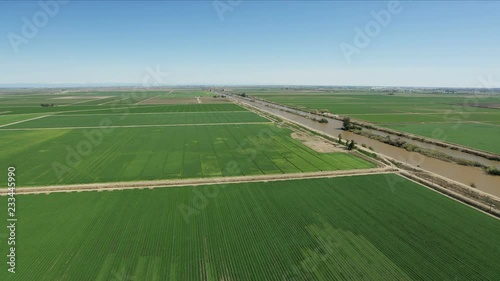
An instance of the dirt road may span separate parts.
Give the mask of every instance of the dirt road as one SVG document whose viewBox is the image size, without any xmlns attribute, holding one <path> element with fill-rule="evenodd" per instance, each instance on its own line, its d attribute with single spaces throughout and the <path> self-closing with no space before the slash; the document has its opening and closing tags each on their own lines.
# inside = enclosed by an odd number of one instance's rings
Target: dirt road
<svg viewBox="0 0 500 281">
<path fill-rule="evenodd" d="M 7 124 L 1 125 L 0 124 L 0 128 L 10 126 L 12 125 L 21 123 L 33 120 L 44 118 L 50 115 L 43 115 L 45 116 L 41 116 L 33 118 L 22 120 Z"/>
<path fill-rule="evenodd" d="M 393 173 L 399 170 L 389 167 L 382 168 L 362 169 L 351 170 L 331 171 L 301 173 L 282 174 L 266 175 L 244 176 L 224 177 L 202 178 L 167 180 L 124 182 L 99 183 L 91 184 L 63 185 L 30 187 L 26 188 L 16 188 L 16 194 L 34 194 L 58 192 L 70 192 L 112 190 L 136 189 L 189 186 L 223 184 L 251 182 L 259 182 L 278 181 L 299 179 L 322 178 L 328 178 L 342 176 L 350 176 Z M 5 196 L 9 191 L 5 188 L 0 190 L 0 196 Z"/>
</svg>

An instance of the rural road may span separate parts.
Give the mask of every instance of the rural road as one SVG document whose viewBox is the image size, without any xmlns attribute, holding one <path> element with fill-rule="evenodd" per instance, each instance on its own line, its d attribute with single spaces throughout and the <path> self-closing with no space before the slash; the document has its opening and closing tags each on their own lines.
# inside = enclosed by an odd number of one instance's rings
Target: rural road
<svg viewBox="0 0 500 281">
<path fill-rule="evenodd" d="M 121 182 L 100 183 L 67 185 L 42 186 L 22 188 L 16 188 L 16 194 L 36 194 L 58 192 L 66 192 L 114 190 L 153 188 L 171 187 L 204 185 L 225 184 L 235 183 L 256 182 L 278 181 L 317 178 L 326 178 L 342 176 L 348 176 L 376 174 L 394 173 L 399 170 L 391 167 L 378 168 L 349 170 L 313 172 L 265 175 L 242 176 L 226 177 L 200 178 L 185 179 L 165 180 L 143 181 Z M 5 196 L 8 192 L 7 187 L 0 190 L 0 196 Z"/>
</svg>

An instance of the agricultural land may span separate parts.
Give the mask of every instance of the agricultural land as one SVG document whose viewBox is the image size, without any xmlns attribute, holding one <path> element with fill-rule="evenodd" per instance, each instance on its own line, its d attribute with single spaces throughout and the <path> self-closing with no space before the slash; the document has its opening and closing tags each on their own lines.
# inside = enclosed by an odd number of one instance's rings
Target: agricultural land
<svg viewBox="0 0 500 281">
<path fill-rule="evenodd" d="M 0 280 L 353 280 L 496 280 L 500 274 L 500 245 L 496 242 L 500 229 L 498 218 L 439 193 L 415 181 L 383 156 L 364 149 L 348 149 L 345 145 L 315 131 L 249 106 L 214 90 L 185 88 L 181 89 L 127 90 L 63 90 L 11 93 L 0 93 L 0 160 L 3 171 L 15 166 L 16 188 L 16 247 L 17 267 L 15 276 L 5 270 L 0 271 Z M 313 95 L 310 103 L 300 95 L 266 94 L 262 98 L 296 106 L 325 109 L 340 114 L 331 96 Z M 1 191 L 7 191 L 7 172 L 0 175 Z M 413 126 L 384 119 L 383 126 Z M 371 116 L 368 106 L 352 116 Z M 11 196 L 0 196 L 0 205 L 7 206 Z M 369 104 L 370 95 L 351 95 Z M 7 228 L 1 228 L 0 238 L 8 237 Z M 430 103 L 423 111 L 431 111 Z M 9 219 L 5 211 L 1 218 Z"/>
<path fill-rule="evenodd" d="M 152 92 L 143 93 L 139 100 L 160 96 L 170 99 L 172 103 L 152 106 L 132 103 L 136 97 L 122 98 L 120 92 L 93 93 L 89 94 L 75 93 L 56 98 L 44 96 L 44 100 L 36 95 L 31 103 L 20 98 L 22 106 L 14 106 L 19 100 L 10 97 L 4 98 L 4 107 L 0 111 L 9 111 L 0 116 L 1 147 L 12 147 L 0 155 L 2 163 L 15 163 L 21 172 L 17 180 L 24 186 L 148 180 L 210 177 L 290 173 L 350 169 L 371 168 L 373 164 L 348 153 L 323 153 L 315 151 L 292 137 L 291 129 L 279 127 L 270 120 L 226 100 L 219 104 L 184 104 L 185 99 L 195 99 L 201 92 L 189 92 L 183 97 L 176 96 L 171 92 Z M 48 103 L 47 101 L 61 100 L 66 101 L 60 106 L 44 108 L 34 102 Z M 106 97 L 106 104 L 96 105 L 91 97 Z M 208 98 L 222 100 L 222 98 L 214 98 L 205 93 Z M 65 103 L 71 100 L 74 105 Z"/>
<path fill-rule="evenodd" d="M 431 94 L 413 94 L 393 92 L 389 93 L 377 92 L 347 92 L 337 91 L 331 92 L 271 89 L 246 89 L 238 91 L 274 102 L 303 109 L 323 111 L 373 123 L 379 126 L 465 146 L 494 153 L 500 154 L 500 146 L 498 146 L 498 135 L 500 135 L 500 109 L 490 106 L 500 104 L 500 97 L 496 95 Z"/>
<path fill-rule="evenodd" d="M 500 221 L 393 174 L 377 175 L 256 183 L 101 192 L 63 193 L 18 196 L 19 216 L 23 221 L 18 230 L 18 254 L 22 259 L 22 266 L 31 269 L 19 271 L 12 280 L 283 280 L 497 280 L 500 273 L 500 245 L 495 242 L 500 232 Z M 5 281 L 6 273 L 2 270 L 0 278 Z M 0 197 L 0 202 L 6 205 L 6 197 Z"/>
</svg>

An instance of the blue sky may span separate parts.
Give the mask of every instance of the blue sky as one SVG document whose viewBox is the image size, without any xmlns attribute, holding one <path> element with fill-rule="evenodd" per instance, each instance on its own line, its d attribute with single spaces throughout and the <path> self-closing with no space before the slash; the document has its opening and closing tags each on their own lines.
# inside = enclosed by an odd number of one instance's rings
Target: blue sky
<svg viewBox="0 0 500 281">
<path fill-rule="evenodd" d="M 448 86 L 467 87 L 478 86 L 478 79 L 491 75 L 500 79 L 500 2 L 488 1 L 401 2 L 402 12 L 395 14 L 388 11 L 388 1 L 327 1 L 323 2 L 305 1 L 284 2 L 244 1 L 220 15 L 214 6 L 229 7 L 227 1 L 150 1 L 72 1 L 59 5 L 59 11 L 48 18 L 47 25 L 39 25 L 38 31 L 30 39 L 23 35 L 23 17 L 34 25 L 33 15 L 45 13 L 37 1 L 0 2 L 0 84 L 45 83 L 140 83 L 147 67 L 158 67 L 171 75 L 163 82 L 167 84 L 274 84 L 416 86 Z M 392 15 L 389 23 L 373 33 L 368 45 L 358 49 L 355 45 L 356 27 L 363 31 L 368 24 L 376 22 L 372 13 L 386 10 Z M 343 42 L 359 50 L 347 60 L 340 46 Z"/>
</svg>

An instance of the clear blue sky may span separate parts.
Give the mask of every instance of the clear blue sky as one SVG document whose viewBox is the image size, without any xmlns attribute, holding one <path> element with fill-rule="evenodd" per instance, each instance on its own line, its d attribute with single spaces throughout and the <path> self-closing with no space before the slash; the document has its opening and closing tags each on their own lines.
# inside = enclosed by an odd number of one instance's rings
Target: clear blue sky
<svg viewBox="0 0 500 281">
<path fill-rule="evenodd" d="M 303 1 L 285 2 L 243 1 L 231 11 L 225 12 L 221 21 L 212 1 L 160 2 L 126 1 L 72 1 L 59 7 L 59 12 L 48 20 L 48 24 L 39 28 L 35 36 L 18 45 L 19 52 L 15 52 L 8 34 L 22 36 L 23 16 L 32 22 L 35 14 L 42 10 L 37 1 L 0 2 L 0 83 L 139 83 L 145 72 L 146 67 L 159 65 L 161 70 L 171 74 L 165 82 L 171 84 L 288 84 L 422 86 L 477 86 L 479 77 L 500 77 L 500 3 L 492 1 L 443 2 L 401 2 L 403 9 L 399 14 L 393 14 L 391 22 L 372 38 L 368 46 L 362 48 L 347 61 L 340 47 L 342 42 L 354 45 L 355 27 L 363 29 L 373 18 L 370 12 L 387 9 L 387 1 L 368 1 L 349 2 L 331 1 L 321 2 Z"/>
</svg>

